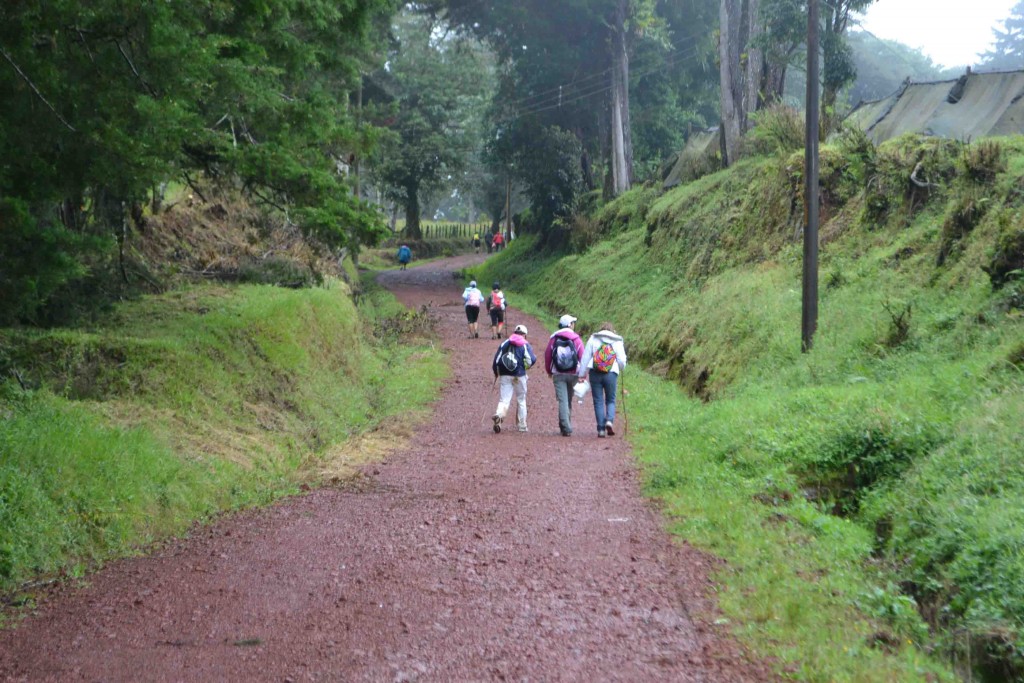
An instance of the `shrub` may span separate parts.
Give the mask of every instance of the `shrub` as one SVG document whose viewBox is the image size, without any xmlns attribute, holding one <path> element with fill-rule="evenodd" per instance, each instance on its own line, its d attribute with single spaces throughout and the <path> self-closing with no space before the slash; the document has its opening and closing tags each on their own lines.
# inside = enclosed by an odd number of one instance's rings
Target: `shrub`
<svg viewBox="0 0 1024 683">
<path fill-rule="evenodd" d="M 1003 148 L 999 141 L 985 140 L 973 145 L 969 144 L 964 146 L 962 159 L 966 174 L 971 180 L 980 183 L 990 183 L 998 174 L 1006 172 L 1007 164 Z"/>
<path fill-rule="evenodd" d="M 805 127 L 802 114 L 794 108 L 783 105 L 777 105 L 753 114 L 754 126 L 747 137 L 748 149 L 757 154 L 766 154 L 786 153 L 803 149 L 805 140 Z"/>
<path fill-rule="evenodd" d="M 0 204 L 0 261 L 3 265 L 0 272 L 0 326 L 35 321 L 40 311 L 54 293 L 67 283 L 83 276 L 86 271 L 80 256 L 97 242 L 68 231 L 58 224 L 38 221 L 32 216 L 25 202 L 14 199 L 2 199 Z"/>
</svg>

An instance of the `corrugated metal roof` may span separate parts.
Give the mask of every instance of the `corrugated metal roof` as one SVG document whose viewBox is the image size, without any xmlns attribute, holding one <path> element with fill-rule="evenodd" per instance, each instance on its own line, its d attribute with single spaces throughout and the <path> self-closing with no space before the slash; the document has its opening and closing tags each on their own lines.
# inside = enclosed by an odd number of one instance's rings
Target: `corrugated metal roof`
<svg viewBox="0 0 1024 683">
<path fill-rule="evenodd" d="M 1024 133 L 1024 71 L 980 73 L 969 72 L 957 80 L 922 83 L 906 83 L 899 91 L 885 99 L 860 104 L 848 117 L 848 121 L 860 126 L 874 142 L 879 143 L 906 133 L 915 133 L 955 139 L 974 139 L 992 136 Z"/>
</svg>

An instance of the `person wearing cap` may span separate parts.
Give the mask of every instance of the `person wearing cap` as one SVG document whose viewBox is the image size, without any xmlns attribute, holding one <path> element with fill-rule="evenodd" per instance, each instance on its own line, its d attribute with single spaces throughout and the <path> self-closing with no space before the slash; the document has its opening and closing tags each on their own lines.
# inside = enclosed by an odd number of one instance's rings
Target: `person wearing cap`
<svg viewBox="0 0 1024 683">
<path fill-rule="evenodd" d="M 626 365 L 627 359 L 622 337 L 615 333 L 611 322 L 603 322 L 600 327 L 586 342 L 577 375 L 579 382 L 584 382 L 589 378 L 594 406 L 598 437 L 603 438 L 609 435 L 614 435 L 614 424 L 616 404 L 616 393 L 619 375 Z"/>
<path fill-rule="evenodd" d="M 478 327 L 478 319 L 480 307 L 484 300 L 484 296 L 478 288 L 475 279 L 465 289 L 462 296 L 464 303 L 470 338 L 479 338 Z"/>
<path fill-rule="evenodd" d="M 584 344 L 574 328 L 577 317 L 566 314 L 559 319 L 559 329 L 550 336 L 545 352 L 545 368 L 548 375 L 552 378 L 557 402 L 560 433 L 564 436 L 571 436 L 573 430 L 571 416 L 573 386 L 576 382 L 581 358 L 584 354 Z"/>
<path fill-rule="evenodd" d="M 492 287 L 492 291 L 488 299 L 488 309 L 491 321 L 492 340 L 502 338 L 504 330 L 505 320 L 505 312 L 507 305 L 505 296 L 500 287 L 500 283 L 495 281 Z"/>
<path fill-rule="evenodd" d="M 508 412 L 514 394 L 517 401 L 517 426 L 519 432 L 527 432 L 527 369 L 536 363 L 536 356 L 526 337 L 528 333 L 526 326 L 521 324 L 516 326 L 512 335 L 500 344 L 492 362 L 492 370 L 499 383 L 499 402 L 493 418 L 493 432 L 500 433 L 502 424 Z"/>
</svg>

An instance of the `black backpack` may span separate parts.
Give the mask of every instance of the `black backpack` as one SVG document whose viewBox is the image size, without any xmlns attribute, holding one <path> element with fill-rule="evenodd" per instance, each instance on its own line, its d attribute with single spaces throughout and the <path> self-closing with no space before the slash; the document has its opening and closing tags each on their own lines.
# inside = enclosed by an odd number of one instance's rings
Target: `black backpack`
<svg viewBox="0 0 1024 683">
<path fill-rule="evenodd" d="M 510 374 L 515 373 L 519 366 L 519 359 L 516 351 L 516 347 L 508 342 L 504 343 L 505 348 L 500 354 L 498 364 Z"/>
<path fill-rule="evenodd" d="M 554 369 L 560 372 L 569 373 L 576 370 L 579 362 L 579 358 L 573 341 L 563 336 L 559 336 L 555 338 L 552 356 L 552 362 Z"/>
</svg>

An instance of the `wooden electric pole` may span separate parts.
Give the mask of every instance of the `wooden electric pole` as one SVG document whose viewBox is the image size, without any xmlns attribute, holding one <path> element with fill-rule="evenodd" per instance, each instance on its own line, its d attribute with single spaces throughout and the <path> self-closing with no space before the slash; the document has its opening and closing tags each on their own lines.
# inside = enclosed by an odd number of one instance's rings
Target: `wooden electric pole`
<svg viewBox="0 0 1024 683">
<path fill-rule="evenodd" d="M 802 350 L 805 354 L 812 349 L 814 335 L 817 325 L 818 287 L 819 180 L 819 115 L 820 111 L 819 80 L 819 0 L 808 0 L 808 11 L 806 118 L 805 166 L 805 219 L 803 261 L 802 332 Z"/>
</svg>

